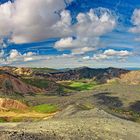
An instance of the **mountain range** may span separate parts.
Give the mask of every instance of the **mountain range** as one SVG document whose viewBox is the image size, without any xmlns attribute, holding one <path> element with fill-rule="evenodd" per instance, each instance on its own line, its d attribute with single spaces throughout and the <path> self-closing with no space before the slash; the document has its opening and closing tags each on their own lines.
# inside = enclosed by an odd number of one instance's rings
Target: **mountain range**
<svg viewBox="0 0 140 140">
<path fill-rule="evenodd" d="M 1 93 L 11 94 L 14 93 L 18 93 L 22 95 L 27 94 L 45 92 L 54 90 L 57 91 L 57 89 L 61 87 L 60 86 L 57 82 L 58 81 L 76 80 L 85 79 L 91 79 L 101 84 L 105 83 L 110 80 L 116 78 L 121 78 L 126 80 L 125 75 L 130 75 L 126 77 L 128 82 L 130 77 L 131 80 L 136 80 L 135 82 L 139 80 L 138 75 L 140 74 L 139 71 L 134 71 L 132 72 L 128 70 L 116 68 L 111 68 L 97 69 L 85 67 L 78 68 L 72 69 L 57 70 L 46 68 L 26 68 L 6 67 L 0 67 L 0 89 Z M 42 85 L 37 84 L 37 81 L 42 81 Z"/>
</svg>

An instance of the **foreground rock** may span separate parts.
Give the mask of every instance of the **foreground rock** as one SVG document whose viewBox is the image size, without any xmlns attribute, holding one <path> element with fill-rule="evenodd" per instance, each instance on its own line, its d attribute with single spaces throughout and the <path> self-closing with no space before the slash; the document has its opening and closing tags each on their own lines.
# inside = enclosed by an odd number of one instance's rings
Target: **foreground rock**
<svg viewBox="0 0 140 140">
<path fill-rule="evenodd" d="M 76 110 L 74 106 L 70 106 L 63 111 L 64 115 L 60 113 L 56 115 L 56 117 L 47 121 L 38 122 L 30 123 L 17 123 L 1 124 L 0 127 L 0 140 L 139 140 L 140 138 L 140 125 L 136 123 L 120 119 L 111 115 L 107 113 L 102 110 L 96 108 L 89 110 Z"/>
</svg>

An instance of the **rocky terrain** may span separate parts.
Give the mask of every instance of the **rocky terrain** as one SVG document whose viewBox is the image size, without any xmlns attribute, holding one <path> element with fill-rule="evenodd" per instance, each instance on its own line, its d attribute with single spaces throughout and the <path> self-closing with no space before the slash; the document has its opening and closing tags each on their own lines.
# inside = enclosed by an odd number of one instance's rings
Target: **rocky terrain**
<svg viewBox="0 0 140 140">
<path fill-rule="evenodd" d="M 57 140 L 61 139 L 68 140 L 115 140 L 140 140 L 140 85 L 140 75 L 139 71 L 130 71 L 122 69 L 113 68 L 99 69 L 94 69 L 85 67 L 81 68 L 61 70 L 57 70 L 45 68 L 27 68 L 5 67 L 1 67 L 0 70 L 0 121 L 6 120 L 7 123 L 0 123 L 0 140 L 22 140 L 26 139 L 30 140 Z M 52 111 L 52 113 L 46 113 L 46 108 L 48 112 Z"/>
<path fill-rule="evenodd" d="M 32 140 L 69 140 L 67 139 L 74 140 L 134 140 L 132 139 L 139 140 L 140 138 L 140 125 L 133 122 L 128 121 L 120 119 L 109 114 L 100 109 L 96 108 L 89 110 L 79 110 L 74 106 L 68 106 L 64 111 L 58 114 L 57 114 L 55 118 L 52 118 L 46 121 L 30 123 L 16 123 L 0 124 L 0 140 L 21 140 L 25 139 Z"/>
<path fill-rule="evenodd" d="M 48 78 L 52 80 L 58 81 L 67 80 L 74 80 L 85 79 L 83 78 L 88 79 L 93 79 L 99 82 L 100 83 L 104 83 L 108 81 L 106 80 L 112 79 L 116 77 L 118 77 L 122 74 L 124 74 L 130 71 L 122 69 L 114 68 L 97 69 L 85 67 L 81 67 L 83 68 L 78 68 L 74 69 L 66 70 L 55 72 L 51 72 L 47 74 L 41 73 L 35 73 L 35 76 L 42 76 Z"/>
<path fill-rule="evenodd" d="M 56 81 L 71 80 L 88 79 L 93 79 L 101 83 L 104 83 L 111 79 L 116 78 L 120 78 L 121 75 L 125 75 L 131 71 L 123 69 L 115 68 L 111 68 L 113 67 L 107 68 L 100 69 L 102 68 L 97 69 L 85 67 L 78 68 L 72 69 L 57 70 L 53 69 L 43 68 L 26 68 L 20 67 L 22 68 L 10 67 L 0 67 L 0 70 L 5 71 L 14 75 L 20 76 L 33 77 L 44 77 L 50 80 Z"/>
</svg>

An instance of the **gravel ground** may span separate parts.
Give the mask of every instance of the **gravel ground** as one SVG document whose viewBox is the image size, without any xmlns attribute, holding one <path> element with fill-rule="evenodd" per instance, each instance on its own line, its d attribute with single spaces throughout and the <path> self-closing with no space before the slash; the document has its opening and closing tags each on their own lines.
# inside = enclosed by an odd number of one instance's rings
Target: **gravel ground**
<svg viewBox="0 0 140 140">
<path fill-rule="evenodd" d="M 70 105 L 65 109 L 61 112 L 56 115 L 55 117 L 45 121 L 30 123 L 14 123 L 0 124 L 0 140 L 140 140 L 140 124 L 121 119 L 113 116 L 100 109 L 96 108 L 89 110 L 77 110 L 77 109 L 74 105 Z"/>
</svg>

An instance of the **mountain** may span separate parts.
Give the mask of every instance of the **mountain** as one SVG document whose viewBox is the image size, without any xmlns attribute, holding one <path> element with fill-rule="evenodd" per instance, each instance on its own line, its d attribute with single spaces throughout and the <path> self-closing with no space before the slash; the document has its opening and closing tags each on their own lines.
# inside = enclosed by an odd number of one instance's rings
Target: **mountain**
<svg viewBox="0 0 140 140">
<path fill-rule="evenodd" d="M 63 93 L 63 87 L 59 84 L 54 81 L 48 79 L 43 77 L 38 77 L 34 76 L 34 72 L 39 71 L 43 72 L 44 73 L 49 70 L 49 71 L 52 69 L 46 69 L 48 68 L 42 69 L 36 69 L 35 71 L 30 68 L 25 68 L 7 67 L 0 67 L 0 95 L 5 95 L 9 97 L 10 96 L 23 96 L 27 94 L 27 95 L 38 94 L 42 93 L 48 95 L 59 95 Z"/>
<path fill-rule="evenodd" d="M 17 95 L 23 96 L 27 94 L 33 94 L 42 93 L 48 95 L 63 95 L 65 91 L 65 88 L 69 88 L 61 84 L 59 81 L 65 81 L 70 80 L 74 81 L 75 80 L 88 79 L 92 79 L 96 81 L 97 83 L 102 84 L 107 82 L 112 79 L 116 79 L 116 78 L 121 80 L 129 78 L 134 81 L 135 78 L 132 79 L 131 77 L 139 77 L 136 75 L 140 75 L 139 73 L 134 76 L 124 76 L 127 75 L 133 75 L 130 73 L 134 73 L 132 70 L 132 72 L 128 70 L 116 68 L 108 67 L 110 68 L 102 68 L 97 69 L 93 68 L 83 67 L 78 68 L 70 69 L 57 70 L 48 68 L 29 68 L 21 67 L 23 68 L 10 67 L 4 66 L 6 67 L 0 67 L 0 94 L 3 95 Z"/>
<path fill-rule="evenodd" d="M 38 88 L 30 85 L 23 82 L 22 81 L 18 76 L 12 74 L 5 71 L 2 71 L 1 69 L 0 74 L 0 92 L 3 93 L 9 94 L 18 93 L 22 95 L 30 93 L 34 93 L 41 92 L 41 89 Z"/>
<path fill-rule="evenodd" d="M 9 67 L 0 67 L 0 71 L 1 70 L 5 71 L 14 75 L 16 75 L 20 77 L 34 77 L 38 79 L 39 78 L 44 78 L 51 81 L 55 81 L 72 80 L 89 79 L 93 79 L 100 83 L 105 83 L 109 80 L 111 79 L 120 77 L 120 75 L 125 74 L 131 71 L 129 71 L 129 70 L 117 68 L 110 67 L 108 68 L 95 68 L 83 67 L 71 69 L 65 69 L 59 70 L 47 68 L 27 68 L 21 67 L 23 68 Z"/>
<path fill-rule="evenodd" d="M 21 68 L 7 66 L 3 66 L 5 67 L 0 67 L 0 70 L 10 73 L 14 75 L 16 75 L 23 76 L 21 75 L 25 76 L 31 76 L 33 72 L 32 69 L 28 68 L 20 67 Z"/>
<path fill-rule="evenodd" d="M 88 79 L 93 79 L 100 83 L 106 83 L 107 81 L 108 80 L 113 78 L 118 77 L 122 74 L 128 73 L 129 71 L 129 70 L 114 68 L 113 68 L 109 67 L 111 68 L 97 69 L 85 67 L 80 67 L 82 68 L 78 68 L 67 70 L 66 70 L 55 72 L 48 73 L 46 74 L 38 72 L 39 73 L 35 73 L 35 76 L 44 77 L 45 77 L 51 80 L 58 81 L 67 80 L 71 80 Z"/>
</svg>

